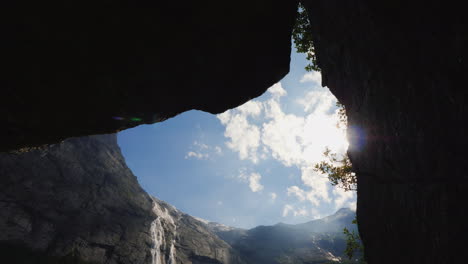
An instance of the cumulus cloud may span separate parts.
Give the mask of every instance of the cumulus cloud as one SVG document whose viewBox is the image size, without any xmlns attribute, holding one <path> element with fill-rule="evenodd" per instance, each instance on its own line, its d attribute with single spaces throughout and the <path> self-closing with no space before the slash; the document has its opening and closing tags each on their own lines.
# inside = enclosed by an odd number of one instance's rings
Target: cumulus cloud
<svg viewBox="0 0 468 264">
<path fill-rule="evenodd" d="M 304 75 L 303 76 L 300 80 L 301 83 L 310 82 L 311 82 L 315 84 L 320 86 L 322 80 L 321 73 L 316 71 L 311 71 L 313 72 L 309 72 Z"/>
<path fill-rule="evenodd" d="M 237 110 L 241 112 L 243 114 L 247 116 L 251 116 L 255 117 L 260 115 L 262 111 L 263 107 L 262 103 L 252 100 L 238 107 Z"/>
<path fill-rule="evenodd" d="M 342 128 L 338 128 L 339 116 L 335 98 L 327 88 L 320 87 L 321 79 L 320 73 L 311 72 L 304 75 L 301 79 L 301 83 L 311 83 L 311 88 L 298 98 L 288 101 L 302 107 L 304 112 L 300 114 L 284 112 L 284 103 L 287 93 L 279 82 L 268 89 L 267 97 L 251 101 L 235 109 L 229 110 L 217 117 L 225 127 L 226 146 L 238 154 L 241 160 L 249 160 L 255 164 L 270 157 L 288 167 L 296 167 L 300 172 L 302 185 L 295 185 L 287 188 L 288 196 L 295 197 L 301 202 L 306 202 L 315 207 L 319 207 L 323 203 L 332 204 L 332 200 L 336 197 L 335 206 L 345 206 L 350 204 L 355 198 L 354 194 L 342 192 L 331 186 L 327 176 L 314 171 L 314 165 L 324 160 L 323 151 L 327 148 L 340 155 L 345 154 L 348 146 L 345 132 Z M 252 191 L 264 189 L 260 182 L 260 175 L 251 179 L 249 174 L 245 179 Z M 286 205 L 282 210 L 282 215 L 305 215 L 309 212 Z"/>
<path fill-rule="evenodd" d="M 296 101 L 303 107 L 304 112 L 316 111 L 315 112 L 325 113 L 335 105 L 336 105 L 336 100 L 332 94 L 330 93 L 328 89 L 324 88 L 320 90 L 313 90 L 308 92 L 302 97 Z"/>
<path fill-rule="evenodd" d="M 273 95 L 274 98 L 278 98 L 286 95 L 287 94 L 286 90 L 282 87 L 281 83 L 277 83 L 268 89 L 268 92 Z"/>
<path fill-rule="evenodd" d="M 287 217 L 291 212 L 291 215 L 295 217 L 300 216 L 307 216 L 308 214 L 307 210 L 303 207 L 297 209 L 293 206 L 289 204 L 286 204 L 283 208 L 282 215 L 283 217 Z"/>
<path fill-rule="evenodd" d="M 287 192 L 288 196 L 293 196 L 297 197 L 300 201 L 304 201 L 306 198 L 306 192 L 297 186 L 292 186 L 287 188 Z"/>
<path fill-rule="evenodd" d="M 260 129 L 256 125 L 250 124 L 247 118 L 248 115 L 242 112 L 233 114 L 229 110 L 224 113 L 218 116 L 218 118 L 222 124 L 226 126 L 224 136 L 230 140 L 226 144 L 231 150 L 238 152 L 239 158 L 243 160 L 248 159 L 255 163 L 258 162 L 257 150 L 260 144 Z"/>
<path fill-rule="evenodd" d="M 329 188 L 330 184 L 328 178 L 324 175 L 317 172 L 312 167 L 308 166 L 309 167 L 301 167 L 301 180 L 309 189 L 307 193 L 306 200 L 310 201 L 314 206 L 319 206 L 321 201 L 329 203 L 332 201 L 329 195 Z"/>
<path fill-rule="evenodd" d="M 249 182 L 249 186 L 252 191 L 255 192 L 261 191 L 263 189 L 263 185 L 260 184 L 261 175 L 257 173 L 253 173 L 250 175 Z"/>
<path fill-rule="evenodd" d="M 303 159 L 302 153 L 303 149 L 302 142 L 302 137 L 301 137 L 304 125 L 304 119 L 293 115 L 285 115 L 282 112 L 274 115 L 274 119 L 267 123 L 264 123 L 262 129 L 262 142 L 270 151 L 272 156 L 276 159 L 282 162 L 287 166 L 291 166 L 295 164 L 300 164 Z"/>
<path fill-rule="evenodd" d="M 262 190 L 263 190 L 264 186 L 260 183 L 261 178 L 262 178 L 260 174 L 258 173 L 253 172 L 249 174 L 246 174 L 244 169 L 240 171 L 239 179 L 240 179 L 245 182 L 247 182 L 252 192 L 258 192 Z"/>
<path fill-rule="evenodd" d="M 355 210 L 356 206 L 355 199 L 355 192 L 345 191 L 341 188 L 334 188 L 333 193 L 335 196 L 334 205 L 335 203 L 335 209 L 338 209 L 346 207 L 346 208 L 350 208 Z"/>
</svg>

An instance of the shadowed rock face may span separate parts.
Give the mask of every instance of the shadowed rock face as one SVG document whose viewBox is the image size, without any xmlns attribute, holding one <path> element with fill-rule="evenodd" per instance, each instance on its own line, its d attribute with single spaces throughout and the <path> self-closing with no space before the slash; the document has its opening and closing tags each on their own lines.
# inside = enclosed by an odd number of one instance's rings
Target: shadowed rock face
<svg viewBox="0 0 468 264">
<path fill-rule="evenodd" d="M 462 202 L 468 190 L 467 136 L 468 102 L 466 66 L 468 39 L 468 24 L 462 6 L 446 5 L 440 1 L 413 2 L 401 1 L 323 1 L 311 0 L 306 2 L 312 24 L 318 60 L 323 73 L 323 82 L 346 107 L 350 126 L 348 133 L 351 143 L 349 154 L 358 177 L 358 220 L 369 263 L 464 263 L 462 243 L 457 242 L 468 234 L 466 203 Z"/>
<path fill-rule="evenodd" d="M 149 196 L 139 185 L 136 178 L 126 165 L 119 149 L 115 135 L 100 135 L 96 136 L 69 139 L 62 143 L 20 154 L 0 154 L 0 231 L 0 254 L 4 263 L 83 263 L 118 263 L 133 264 L 154 263 L 158 264 L 177 263 L 189 264 L 193 263 L 204 264 L 210 263 L 239 264 L 244 263 L 237 253 L 226 243 L 220 239 L 201 222 L 190 216 L 179 211 L 165 202 Z"/>
<path fill-rule="evenodd" d="M 188 0 L 174 1 L 53 1 L 42 3 L 35 1 L 5 3 L 1 46 L 2 60 L 5 70 L 1 72 L 0 121 L 3 128 L 0 137 L 0 151 L 57 142 L 67 137 L 114 132 L 140 124 L 158 122 L 190 109 L 195 109 L 216 113 L 222 112 L 260 95 L 269 87 L 281 79 L 289 70 L 291 35 L 297 2 L 286 0 L 192 1 Z"/>
<path fill-rule="evenodd" d="M 115 134 L 69 139 L 63 143 L 49 146 L 41 150 L 36 150 L 21 154 L 0 154 L 0 237 L 0 242 L 33 250 L 49 256 L 62 256 L 73 255 L 84 261 L 105 263 L 149 263 L 150 254 L 148 245 L 152 243 L 149 232 L 151 222 L 155 217 L 152 211 L 152 200 L 140 187 L 135 177 L 127 167 L 118 147 Z M 20 255 L 12 256 L 11 263 L 16 263 L 25 250 Z"/>
</svg>

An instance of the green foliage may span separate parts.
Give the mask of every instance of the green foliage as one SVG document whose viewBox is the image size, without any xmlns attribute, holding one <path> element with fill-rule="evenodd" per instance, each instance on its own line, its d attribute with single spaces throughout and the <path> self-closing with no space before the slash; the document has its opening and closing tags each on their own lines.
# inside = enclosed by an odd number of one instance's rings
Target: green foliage
<svg viewBox="0 0 468 264">
<path fill-rule="evenodd" d="M 337 153 L 332 153 L 330 149 L 327 147 L 323 153 L 327 160 L 321 162 L 315 165 L 315 170 L 327 175 L 332 185 L 340 187 L 346 191 L 355 190 L 357 189 L 357 179 L 355 174 L 352 170 L 352 165 L 348 156 L 344 155 L 339 158 Z M 366 264 L 364 257 L 364 249 L 359 234 L 344 227 L 343 232 L 346 237 L 346 245 L 345 254 L 349 259 L 349 263 L 353 263 Z M 339 128 L 346 128 L 347 124 L 346 108 L 341 103 L 337 102 L 339 119 L 337 126 Z M 357 220 L 356 218 L 351 222 L 357 225 Z M 353 258 L 357 254 L 361 257 L 354 259 Z M 344 261 L 340 263 L 348 263 Z"/>
<path fill-rule="evenodd" d="M 352 190 L 356 190 L 356 186 L 357 180 L 354 172 L 352 172 L 352 165 L 350 160 L 347 155 L 343 155 L 342 157 L 338 157 L 337 153 L 332 153 L 330 149 L 326 148 L 324 155 L 328 160 L 316 164 L 314 169 L 317 171 L 327 175 L 332 185 L 340 187 L 347 191 Z"/>
<path fill-rule="evenodd" d="M 297 16 L 295 25 L 293 29 L 292 35 L 295 46 L 298 53 L 305 53 L 307 56 L 307 60 L 311 62 L 305 67 L 306 71 L 321 71 L 317 64 L 317 58 L 316 58 L 314 46 L 311 33 L 311 24 L 304 6 L 300 3 L 299 3 Z"/>
<path fill-rule="evenodd" d="M 336 105 L 338 108 L 338 112 L 339 122 L 336 124 L 337 128 L 342 128 L 346 129 L 347 125 L 347 120 L 346 109 L 344 105 L 339 102 L 337 102 Z"/>
<path fill-rule="evenodd" d="M 354 257 L 357 252 L 360 256 L 358 260 L 357 258 L 357 263 L 362 264 L 366 264 L 365 260 L 364 259 L 364 247 L 359 236 L 359 234 L 354 231 L 349 231 L 346 227 L 345 229 L 344 227 L 343 232 L 345 234 L 346 238 L 347 245 L 346 246 L 345 253 L 349 259 L 350 261 Z M 352 222 L 353 224 L 357 224 L 357 219 L 355 218 Z"/>
<path fill-rule="evenodd" d="M 356 190 L 357 180 L 355 174 L 352 170 L 352 164 L 348 156 L 344 155 L 340 157 L 336 153 L 332 153 L 330 149 L 327 147 L 323 154 L 327 160 L 322 161 L 314 166 L 314 169 L 317 171 L 327 175 L 332 185 L 340 187 L 347 191 L 352 190 Z M 338 102 L 337 105 L 339 108 L 338 116 L 339 114 L 339 121 L 337 124 L 337 128 L 345 128 L 347 125 L 347 120 L 346 111 L 344 105 Z"/>
</svg>

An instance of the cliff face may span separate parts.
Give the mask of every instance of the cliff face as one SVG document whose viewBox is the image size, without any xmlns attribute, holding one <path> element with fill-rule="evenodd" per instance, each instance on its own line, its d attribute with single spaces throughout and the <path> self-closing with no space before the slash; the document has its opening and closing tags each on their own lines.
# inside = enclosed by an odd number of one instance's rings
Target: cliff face
<svg viewBox="0 0 468 264">
<path fill-rule="evenodd" d="M 155 264 L 178 263 L 196 264 L 211 263 L 242 264 L 242 261 L 231 247 L 204 227 L 203 223 L 148 195 L 139 185 L 136 178 L 127 167 L 119 149 L 115 135 L 103 135 L 81 138 L 73 138 L 59 144 L 21 154 L 0 154 L 0 231 L 0 250 L 3 261 L 11 263 L 69 263 L 84 262 L 89 263 L 151 263 Z"/>
<path fill-rule="evenodd" d="M 152 223 L 151 231 L 154 242 L 152 249 L 152 263 L 165 264 L 174 264 L 178 263 L 189 264 L 243 264 L 245 263 L 237 252 L 231 246 L 221 239 L 207 227 L 205 223 L 193 217 L 178 210 L 171 205 L 164 202 L 153 197 L 154 203 L 153 210 L 158 217 Z"/>
<path fill-rule="evenodd" d="M 150 225 L 153 219 L 151 198 L 139 187 L 136 178 L 126 166 L 117 144 L 115 135 L 104 135 L 71 139 L 63 143 L 50 146 L 46 148 L 18 155 L 12 154 L 0 154 L 0 230 L 0 241 L 4 244 L 26 248 L 51 256 L 74 256 L 85 261 L 103 263 L 147 263 L 150 258 L 149 250 L 147 245 L 152 243 L 149 235 Z"/>
<path fill-rule="evenodd" d="M 468 233 L 466 204 L 462 202 L 467 191 L 468 168 L 466 147 L 467 143 L 468 100 L 466 67 L 468 39 L 468 23 L 461 7 L 443 4 L 439 1 L 414 2 L 400 1 L 329 1 L 309 0 L 305 2 L 312 24 L 312 30 L 319 64 L 322 70 L 323 81 L 346 107 L 349 120 L 349 136 L 351 143 L 349 154 L 358 177 L 358 220 L 369 263 L 462 263 L 462 245 L 458 241 Z"/>
<path fill-rule="evenodd" d="M 0 84 L 2 88 L 0 99 L 0 124 L 5 128 L 0 131 L 0 151 L 57 142 L 67 137 L 114 132 L 140 124 L 158 122 L 190 109 L 195 109 L 218 113 L 239 105 L 262 94 L 266 89 L 281 79 L 289 70 L 291 40 L 290 36 L 296 10 L 296 1 L 283 0 L 193 1 L 189 0 L 169 1 L 66 1 L 53 0 L 43 4 L 35 1 L 9 2 L 1 8 L 5 11 L 0 26 L 3 35 L 1 45 L 1 62 L 5 70 L 0 73 Z"/>
</svg>

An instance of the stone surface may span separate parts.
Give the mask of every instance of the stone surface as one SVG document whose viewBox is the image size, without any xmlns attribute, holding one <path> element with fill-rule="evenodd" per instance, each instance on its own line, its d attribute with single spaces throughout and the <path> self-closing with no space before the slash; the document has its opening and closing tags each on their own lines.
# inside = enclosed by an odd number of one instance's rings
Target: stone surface
<svg viewBox="0 0 468 264">
<path fill-rule="evenodd" d="M 0 133 L 0 151 L 57 142 L 67 137 L 114 132 L 141 124 L 161 121 L 188 110 L 195 109 L 216 113 L 222 112 L 260 95 L 269 87 L 281 79 L 289 70 L 291 39 L 290 35 L 295 15 L 296 1 L 282 0 L 196 1 L 187 0 L 173 1 L 64 1 L 53 0 L 46 3 L 28 0 L 19 2 L 13 1 L 1 6 L 4 13 L 0 27 L 2 32 L 1 53 L 3 70 L 0 74 L 0 122 L 3 128 Z"/>
<path fill-rule="evenodd" d="M 217 236 L 211 229 L 207 227 L 205 223 L 195 218 L 176 209 L 175 207 L 156 198 L 153 198 L 160 208 L 157 210 L 164 213 L 157 213 L 161 216 L 165 234 L 165 240 L 161 248 L 162 255 L 164 256 L 161 260 L 161 264 L 167 263 L 196 264 L 245 264 L 245 262 L 235 249 Z M 173 244 L 173 258 L 174 262 L 170 262 L 171 248 Z"/>
<path fill-rule="evenodd" d="M 21 154 L 0 154 L 0 231 L 0 241 L 5 244 L 20 246 L 52 256 L 64 256 L 72 254 L 85 261 L 100 263 L 143 263 L 150 258 L 147 244 L 152 243 L 149 234 L 150 224 L 154 216 L 151 210 L 152 202 L 149 196 L 141 189 L 135 177 L 127 167 L 118 147 L 115 134 L 70 139 L 61 144 L 52 145 L 41 150 L 36 150 Z"/>
<path fill-rule="evenodd" d="M 348 133 L 351 143 L 349 154 L 358 178 L 358 220 L 369 263 L 464 263 L 462 238 L 468 234 L 467 209 L 464 197 L 468 190 L 467 135 L 468 108 L 467 77 L 466 73 L 467 65 L 468 28 L 467 17 L 460 3 L 447 4 L 441 1 L 332 1 L 308 0 L 306 4 L 311 20 L 318 61 L 323 75 L 323 82 L 346 107 L 350 126 Z"/>
</svg>

